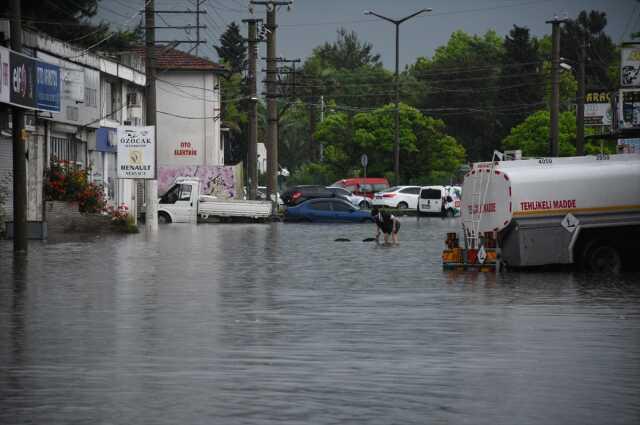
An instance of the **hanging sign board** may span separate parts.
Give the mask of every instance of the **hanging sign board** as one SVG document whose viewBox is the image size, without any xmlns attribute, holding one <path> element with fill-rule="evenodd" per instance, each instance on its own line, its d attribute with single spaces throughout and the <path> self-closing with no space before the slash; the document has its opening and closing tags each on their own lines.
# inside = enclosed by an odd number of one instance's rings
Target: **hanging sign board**
<svg viewBox="0 0 640 425">
<path fill-rule="evenodd" d="M 625 47 L 621 49 L 621 70 L 620 74 L 622 87 L 635 87 L 640 86 L 640 47 Z"/>
<path fill-rule="evenodd" d="M 0 102 L 17 106 L 28 109 L 55 112 L 60 112 L 60 68 L 56 65 L 38 60 L 34 58 L 0 47 Z"/>
<path fill-rule="evenodd" d="M 588 92 L 585 97 L 584 108 L 584 115 L 585 125 L 594 126 L 610 126 L 612 121 L 611 100 L 609 92 L 601 91 L 603 92 Z"/>
<path fill-rule="evenodd" d="M 35 76 L 36 71 L 35 60 L 11 51 L 10 56 L 11 85 L 10 90 L 10 102 L 15 105 L 21 106 L 35 110 L 36 103 L 35 86 L 36 81 Z"/>
<path fill-rule="evenodd" d="M 156 146 L 155 139 L 155 126 L 140 127 L 128 126 L 117 127 L 117 166 L 118 178 L 135 179 L 155 179 L 155 150 Z"/>
<path fill-rule="evenodd" d="M 60 112 L 60 69 L 58 66 L 39 61 L 36 61 L 36 105 L 37 109 L 47 111 L 56 112 Z"/>
</svg>

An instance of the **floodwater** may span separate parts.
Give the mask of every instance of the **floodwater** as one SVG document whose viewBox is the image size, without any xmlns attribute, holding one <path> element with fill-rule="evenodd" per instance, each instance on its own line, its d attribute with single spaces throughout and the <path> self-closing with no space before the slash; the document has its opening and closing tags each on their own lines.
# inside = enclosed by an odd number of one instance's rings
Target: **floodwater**
<svg viewBox="0 0 640 425">
<path fill-rule="evenodd" d="M 400 247 L 388 248 L 360 241 L 374 234 L 373 225 L 252 224 L 163 226 L 155 239 L 142 234 L 32 244 L 26 264 L 13 261 L 10 241 L 0 241 L 0 424 L 15 424 L 580 424 L 640 424 L 640 278 L 636 273 L 615 278 L 556 272 L 488 274 L 442 272 L 439 257 L 446 231 L 460 225 L 456 220 L 403 218 Z M 336 237 L 350 238 L 353 242 L 333 242 Z"/>
</svg>

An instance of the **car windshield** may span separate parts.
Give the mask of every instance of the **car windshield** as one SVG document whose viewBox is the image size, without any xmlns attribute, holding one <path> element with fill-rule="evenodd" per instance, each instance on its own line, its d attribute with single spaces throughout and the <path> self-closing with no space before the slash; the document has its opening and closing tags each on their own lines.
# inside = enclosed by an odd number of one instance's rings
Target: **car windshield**
<svg viewBox="0 0 640 425">
<path fill-rule="evenodd" d="M 390 192 L 394 192 L 398 190 L 400 188 L 397 186 L 393 186 L 391 187 L 390 187 L 382 191 L 382 193 Z"/>
</svg>

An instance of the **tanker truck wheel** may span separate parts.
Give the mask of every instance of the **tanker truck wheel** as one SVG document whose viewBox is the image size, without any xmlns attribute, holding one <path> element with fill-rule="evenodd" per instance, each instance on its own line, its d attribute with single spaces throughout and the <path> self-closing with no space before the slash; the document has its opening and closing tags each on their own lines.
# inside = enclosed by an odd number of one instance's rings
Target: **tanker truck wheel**
<svg viewBox="0 0 640 425">
<path fill-rule="evenodd" d="M 603 245 L 598 245 L 590 249 L 586 258 L 589 269 L 594 272 L 599 273 L 619 274 L 622 268 L 622 262 L 620 254 L 616 248 L 607 244 L 601 244 Z"/>
</svg>

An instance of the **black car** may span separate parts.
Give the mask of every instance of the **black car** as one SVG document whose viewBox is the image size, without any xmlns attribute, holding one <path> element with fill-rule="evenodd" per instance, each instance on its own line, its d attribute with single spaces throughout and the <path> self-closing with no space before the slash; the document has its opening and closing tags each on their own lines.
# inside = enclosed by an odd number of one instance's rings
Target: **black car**
<svg viewBox="0 0 640 425">
<path fill-rule="evenodd" d="M 288 189 L 281 194 L 281 198 L 284 205 L 291 206 L 296 205 L 308 199 L 321 198 L 331 198 L 336 197 L 343 198 L 338 196 L 323 186 L 313 185 L 298 185 L 300 186 L 295 186 Z"/>
</svg>

